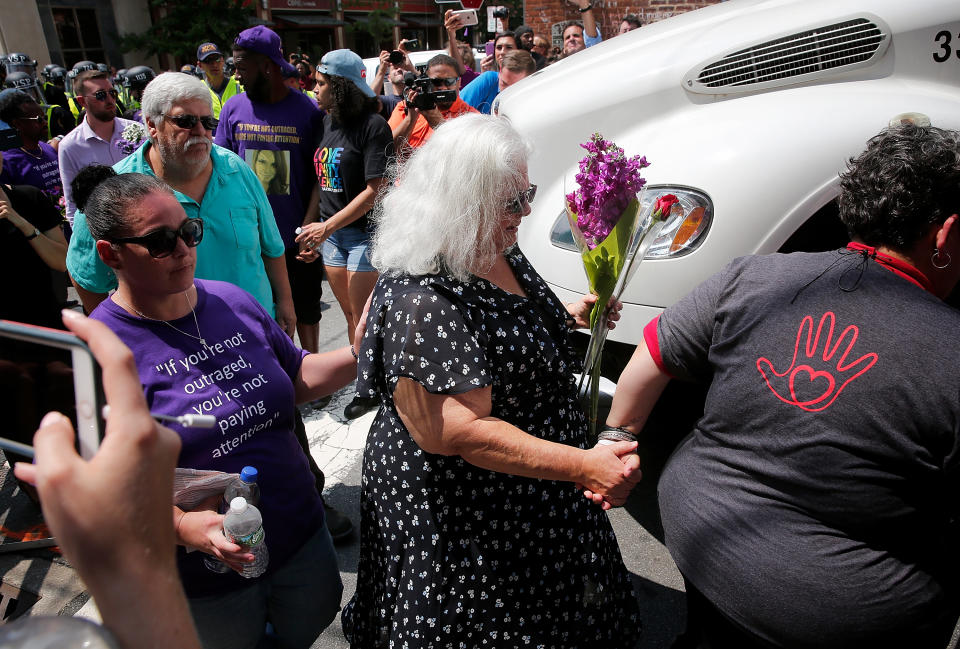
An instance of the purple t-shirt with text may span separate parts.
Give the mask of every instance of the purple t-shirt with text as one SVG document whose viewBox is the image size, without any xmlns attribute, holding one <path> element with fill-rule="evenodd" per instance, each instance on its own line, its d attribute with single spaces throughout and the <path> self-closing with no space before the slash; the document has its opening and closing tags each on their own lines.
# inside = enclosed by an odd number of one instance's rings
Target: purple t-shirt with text
<svg viewBox="0 0 960 649">
<path fill-rule="evenodd" d="M 57 151 L 45 142 L 39 142 L 39 152 L 33 150 L 28 152 L 19 147 L 3 152 L 3 169 L 0 175 L 0 182 L 13 185 L 30 185 L 38 188 L 57 200 L 62 193 Z"/>
<path fill-rule="evenodd" d="M 312 157 L 323 128 L 323 114 L 309 97 L 300 92 L 289 92 L 285 98 L 276 103 L 252 102 L 246 93 L 231 96 L 222 109 L 214 143 L 231 150 L 244 159 L 263 184 L 286 248 L 294 245 L 295 229 L 301 225 L 316 178 L 313 174 Z"/>
<path fill-rule="evenodd" d="M 197 279 L 196 324 L 191 313 L 168 324 L 132 316 L 108 298 L 90 316 L 107 324 L 133 352 L 150 411 L 167 415 L 206 414 L 217 416 L 218 425 L 211 429 L 188 428 L 167 424 L 180 435 L 183 444 L 177 466 L 237 473 L 247 464 L 258 469 L 264 527 L 270 556 L 268 574 L 283 564 L 323 523 L 323 509 L 308 462 L 294 434 L 294 379 L 307 352 L 298 349 L 253 297 L 230 283 Z M 187 595 L 193 597 L 236 589 L 251 582 L 234 573 L 214 574 L 202 565 L 203 552 L 188 553 L 178 546 L 178 562 Z M 193 337 L 198 330 L 206 345 Z"/>
</svg>

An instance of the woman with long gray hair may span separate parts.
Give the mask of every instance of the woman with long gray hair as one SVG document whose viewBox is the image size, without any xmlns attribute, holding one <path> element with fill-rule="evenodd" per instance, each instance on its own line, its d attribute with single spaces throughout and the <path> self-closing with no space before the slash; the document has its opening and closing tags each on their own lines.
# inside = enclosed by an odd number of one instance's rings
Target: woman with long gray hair
<svg viewBox="0 0 960 649">
<path fill-rule="evenodd" d="M 505 119 L 471 114 L 447 122 L 407 160 L 376 211 L 372 261 L 381 274 L 374 292 L 361 351 L 358 391 L 379 400 L 380 408 L 368 436 L 364 457 L 361 502 L 361 546 L 356 596 L 343 611 L 343 628 L 353 647 L 420 646 L 467 646 L 635 647 L 639 626 L 637 604 L 610 524 L 602 508 L 584 499 L 576 485 L 600 491 L 618 505 L 638 477 L 634 442 L 587 449 L 586 425 L 572 374 L 579 362 L 567 343 L 571 326 L 584 326 L 595 295 L 564 307 L 516 247 L 517 229 L 537 191 L 527 176 L 527 146 Z"/>
</svg>

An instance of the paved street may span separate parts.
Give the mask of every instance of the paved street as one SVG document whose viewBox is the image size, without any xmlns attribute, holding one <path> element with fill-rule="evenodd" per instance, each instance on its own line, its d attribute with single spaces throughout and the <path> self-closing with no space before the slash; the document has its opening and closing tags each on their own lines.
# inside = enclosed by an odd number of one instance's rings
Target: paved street
<svg viewBox="0 0 960 649">
<path fill-rule="evenodd" d="M 626 507 L 614 510 L 610 516 L 618 537 L 627 567 L 633 575 L 634 587 L 640 603 L 645 629 L 640 647 L 647 649 L 667 648 L 683 626 L 682 580 L 662 543 L 662 534 L 655 504 L 655 468 L 645 468 L 647 480 L 636 489 Z M 353 395 L 348 388 L 338 393 L 322 411 L 310 413 L 305 419 L 312 454 L 326 474 L 325 496 L 328 502 L 349 516 L 359 528 L 360 464 L 367 431 L 374 415 L 369 413 L 351 422 L 344 421 L 342 411 Z M 98 619 L 96 608 L 83 591 L 82 585 L 66 563 L 43 550 L 17 557 L 0 555 L 0 574 L 4 583 L 24 586 L 41 594 L 41 600 L 31 609 L 31 613 L 72 613 Z M 329 300 L 321 325 L 320 350 L 330 350 L 346 343 L 345 326 L 342 315 L 327 286 L 324 294 Z M 337 547 L 344 586 L 344 604 L 355 591 L 359 539 L 356 532 L 354 538 Z M 0 496 L 6 504 L 0 511 L 0 525 L 5 525 L 9 516 L 21 521 L 29 519 L 21 513 L 34 511 L 22 494 L 13 494 L 13 480 L 3 480 Z M 348 647 L 341 631 L 339 617 L 314 644 L 314 648 L 339 649 Z"/>
</svg>

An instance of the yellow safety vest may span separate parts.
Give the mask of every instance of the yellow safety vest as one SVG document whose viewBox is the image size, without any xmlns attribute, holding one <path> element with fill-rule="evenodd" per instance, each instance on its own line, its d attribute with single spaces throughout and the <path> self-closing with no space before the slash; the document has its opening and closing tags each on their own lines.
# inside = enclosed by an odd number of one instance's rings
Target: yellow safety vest
<svg viewBox="0 0 960 649">
<path fill-rule="evenodd" d="M 219 119 L 220 113 L 223 105 L 232 97 L 243 92 L 243 88 L 232 75 L 228 80 L 227 84 L 223 92 L 222 96 L 218 96 L 216 92 L 211 88 L 209 90 L 212 102 L 213 115 L 215 119 Z"/>
</svg>

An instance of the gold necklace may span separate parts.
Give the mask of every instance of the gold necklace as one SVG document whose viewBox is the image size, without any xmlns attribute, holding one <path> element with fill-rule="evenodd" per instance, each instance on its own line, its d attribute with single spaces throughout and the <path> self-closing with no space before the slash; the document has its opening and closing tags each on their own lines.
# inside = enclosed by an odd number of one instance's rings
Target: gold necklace
<svg viewBox="0 0 960 649">
<path fill-rule="evenodd" d="M 19 147 L 23 152 L 34 158 L 39 160 L 43 159 L 43 153 L 42 149 L 38 146 L 38 150 L 41 150 L 39 155 L 33 153 L 27 149 L 23 146 Z"/>
<path fill-rule="evenodd" d="M 192 313 L 197 331 L 196 336 L 184 331 L 173 325 L 168 321 L 150 317 L 144 314 L 132 306 L 119 299 L 115 291 L 112 296 L 118 304 L 126 309 L 131 310 L 144 319 L 162 323 L 184 335 L 199 341 L 203 347 L 207 347 L 207 344 L 200 331 L 198 322 L 194 308 L 190 303 L 189 298 L 186 291 L 183 294 Z"/>
</svg>

